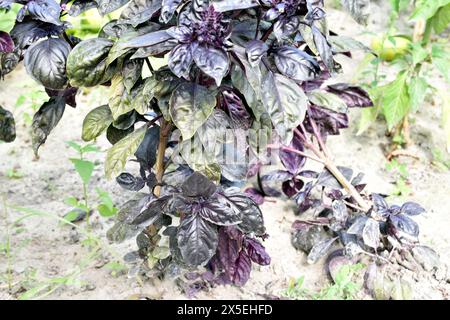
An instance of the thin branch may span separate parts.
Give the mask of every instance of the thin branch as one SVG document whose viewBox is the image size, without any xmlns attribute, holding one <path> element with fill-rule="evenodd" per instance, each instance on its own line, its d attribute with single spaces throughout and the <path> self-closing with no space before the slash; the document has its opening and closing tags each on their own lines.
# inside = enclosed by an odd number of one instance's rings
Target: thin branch
<svg viewBox="0 0 450 320">
<path fill-rule="evenodd" d="M 172 128 L 172 124 L 163 119 L 160 130 L 160 136 L 157 154 L 156 167 L 156 176 L 158 183 L 162 183 L 163 176 L 165 171 L 165 166 L 164 161 L 165 153 L 167 146 L 169 135 Z M 155 196 L 159 197 L 161 193 L 161 187 L 157 186 L 154 190 Z"/>
<path fill-rule="evenodd" d="M 329 153 L 327 148 L 324 142 L 317 125 L 316 123 L 313 119 L 310 114 L 310 109 L 308 105 L 308 112 L 307 110 L 309 117 L 309 121 L 312 127 L 314 135 L 316 138 L 320 147 L 326 156 L 329 157 Z"/>
<path fill-rule="evenodd" d="M 326 163 L 322 160 L 314 156 L 308 154 L 299 150 L 287 146 L 269 145 L 268 144 L 267 148 L 272 149 L 280 149 L 284 151 L 295 153 L 299 155 L 310 159 L 320 163 L 324 164 Z"/>
</svg>

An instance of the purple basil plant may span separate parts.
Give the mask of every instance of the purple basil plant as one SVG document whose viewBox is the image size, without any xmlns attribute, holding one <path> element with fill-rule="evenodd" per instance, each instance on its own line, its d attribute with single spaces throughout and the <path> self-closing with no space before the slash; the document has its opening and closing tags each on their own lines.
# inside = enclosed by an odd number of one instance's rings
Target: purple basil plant
<svg viewBox="0 0 450 320">
<path fill-rule="evenodd" d="M 352 246 L 376 255 L 380 247 L 380 237 L 388 236 L 399 241 L 415 239 L 419 230 L 408 216 L 424 211 L 414 203 L 393 209 L 387 207 L 379 196 L 366 196 L 360 174 L 354 177 L 351 169 L 335 166 L 326 147 L 327 135 L 336 135 L 349 125 L 348 109 L 372 107 L 372 103 L 367 93 L 359 87 L 342 83 L 333 83 L 333 75 L 343 70 L 334 57 L 341 54 L 351 57 L 351 50 L 365 47 L 356 41 L 350 42 L 329 30 L 322 0 L 62 0 L 59 4 L 54 0 L 0 0 L 0 10 L 8 10 L 13 2 L 22 5 L 11 33 L 0 32 L 0 76 L 4 77 L 23 60 L 29 75 L 45 87 L 50 98 L 33 117 L 32 143 L 36 154 L 63 115 L 66 105 L 76 107 L 77 88 L 101 86 L 109 87 L 109 104 L 92 108 L 83 123 L 82 139 L 89 142 L 104 133 L 111 144 L 105 163 L 106 177 L 115 179 L 124 189 L 137 192 L 136 197 L 124 204 L 112 229 L 107 232 L 108 240 L 119 242 L 136 236 L 138 250 L 124 257 L 133 266 L 129 272 L 172 276 L 193 283 L 244 285 L 249 279 L 253 264 L 269 265 L 270 258 L 261 242 L 268 237 L 259 205 L 268 197 L 284 195 L 296 201 L 300 213 L 313 209 L 321 213 L 315 220 L 295 223 L 295 239 L 303 238 L 314 225 L 325 229 L 330 237 L 308 246 L 309 261 L 316 262 L 339 238 L 346 248 Z M 94 8 L 103 15 L 121 9 L 121 17 L 106 24 L 96 38 L 83 40 L 68 36 L 65 31 L 71 26 L 62 16 L 75 16 Z M 0 108 L 0 139 L 9 142 L 15 139 L 14 119 L 9 111 Z M 284 168 L 265 174 L 261 173 L 275 151 Z M 304 170 L 306 159 L 323 163 L 323 172 Z M 140 165 L 137 173 L 123 172 L 127 160 L 132 157 Z M 252 176 L 257 180 L 257 188 L 241 189 Z M 156 58 L 164 65 L 157 69 L 153 67 Z M 357 18 L 359 11 L 354 8 L 351 13 Z M 323 196 L 317 197 L 317 188 Z"/>
</svg>

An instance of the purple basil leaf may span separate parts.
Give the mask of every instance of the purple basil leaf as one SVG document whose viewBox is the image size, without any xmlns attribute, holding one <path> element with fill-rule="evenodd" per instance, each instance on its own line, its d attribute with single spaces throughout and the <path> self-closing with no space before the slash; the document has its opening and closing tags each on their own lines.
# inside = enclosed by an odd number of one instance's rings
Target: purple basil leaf
<svg viewBox="0 0 450 320">
<path fill-rule="evenodd" d="M 363 88 L 342 83 L 327 86 L 326 90 L 337 95 L 345 102 L 348 107 L 352 108 L 357 107 L 361 108 L 374 106 L 367 92 L 362 89 Z"/>
<path fill-rule="evenodd" d="M 222 100 L 222 106 L 227 112 L 235 127 L 235 128 L 240 129 L 248 130 L 251 126 L 253 121 L 251 115 L 247 110 L 241 98 L 234 93 L 229 91 L 224 91 L 222 94 L 223 99 Z"/>
<path fill-rule="evenodd" d="M 291 151 L 280 149 L 279 154 L 280 159 L 285 168 L 291 173 L 295 175 L 304 165 L 306 161 L 306 158 Z M 300 151 L 304 151 L 304 147 L 301 139 L 295 134 L 288 148 L 291 148 Z"/>
<path fill-rule="evenodd" d="M 205 265 L 212 257 L 216 251 L 218 243 L 218 237 L 217 228 L 212 224 L 205 220 L 199 214 L 191 214 L 183 218 L 178 229 L 177 236 L 178 247 L 179 247 L 181 254 L 185 263 L 190 266 L 198 266 Z"/>
<path fill-rule="evenodd" d="M 217 85 L 220 86 L 222 80 L 226 75 L 228 73 L 230 61 L 227 53 L 222 49 L 206 46 L 208 45 L 199 45 L 196 49 L 194 55 L 194 60 L 198 68 L 199 68 L 207 75 L 214 79 Z"/>
<path fill-rule="evenodd" d="M 182 1 L 183 0 L 162 0 L 162 7 L 161 11 L 160 20 L 161 22 L 168 23 L 172 17 L 178 7 Z"/>
<path fill-rule="evenodd" d="M 264 226 L 264 221 L 262 213 L 258 206 L 250 197 L 245 194 L 234 188 L 230 188 L 223 194 L 228 200 L 232 202 L 237 209 L 241 212 L 242 218 L 242 222 L 238 226 L 239 229 L 248 234 L 250 233 L 254 233 L 259 236 L 263 235 L 267 232 Z"/>
<path fill-rule="evenodd" d="M 234 284 L 238 286 L 243 286 L 246 284 L 249 279 L 251 271 L 251 260 L 249 256 L 245 251 L 241 251 L 237 260 L 236 261 L 236 267 L 235 272 L 232 279 Z"/>
<path fill-rule="evenodd" d="M 239 256 L 239 252 L 241 249 L 241 239 L 234 239 L 230 236 L 228 232 L 229 228 L 219 228 L 219 237 L 217 251 L 217 257 L 220 262 L 222 266 L 223 270 L 228 278 L 232 277 L 236 270 L 236 261 Z"/>
<path fill-rule="evenodd" d="M 362 232 L 362 237 L 364 241 L 364 244 L 376 250 L 380 244 L 380 227 L 379 222 L 371 218 L 369 218 L 366 222 Z"/>
<path fill-rule="evenodd" d="M 61 6 L 54 0 L 32 0 L 27 3 L 19 12 L 17 17 L 17 21 L 22 22 L 26 15 L 30 15 L 33 19 L 38 20 L 56 25 L 64 25 L 60 20 Z"/>
<path fill-rule="evenodd" d="M 258 241 L 256 239 L 250 238 L 246 238 L 245 241 L 247 253 L 252 261 L 258 264 L 263 266 L 268 265 L 270 264 L 271 260 L 270 256 L 267 253 L 264 246 Z"/>
<path fill-rule="evenodd" d="M 403 213 L 408 215 L 411 216 L 419 215 L 427 211 L 424 208 L 418 204 L 414 202 L 405 202 L 407 203 L 403 204 L 400 211 Z"/>
<path fill-rule="evenodd" d="M 138 191 L 142 189 L 145 185 L 145 183 L 143 179 L 139 177 L 136 177 L 129 173 L 123 172 L 125 173 L 121 173 L 117 178 L 116 176 L 116 182 L 123 188 L 127 190 L 134 191 Z"/>
<path fill-rule="evenodd" d="M 50 38 L 34 44 L 25 52 L 25 66 L 27 71 L 34 79 L 47 88 L 58 90 L 66 88 L 68 80 L 66 73 L 66 66 L 67 58 L 71 50 L 70 45 L 65 40 L 57 38 Z"/>
<path fill-rule="evenodd" d="M 419 227 L 417 223 L 406 215 L 402 214 L 396 215 L 390 215 L 388 219 L 388 226 L 390 233 L 394 235 L 401 240 L 405 238 L 409 240 L 413 239 L 415 242 L 419 234 Z"/>
<path fill-rule="evenodd" d="M 261 60 L 266 54 L 269 49 L 268 45 L 264 42 L 260 40 L 252 40 L 247 43 L 246 48 L 246 52 L 247 58 L 251 66 L 255 67 L 258 66 Z"/>
<path fill-rule="evenodd" d="M 33 118 L 32 129 L 32 140 L 33 150 L 37 156 L 40 146 L 46 142 L 48 136 L 51 132 L 54 129 L 61 119 L 65 110 L 65 100 L 60 97 L 51 97 L 48 102 L 45 102 L 35 114 Z"/>
<path fill-rule="evenodd" d="M 303 187 L 304 186 L 304 182 L 300 179 L 294 178 L 293 179 L 286 181 L 285 180 L 282 184 L 282 189 L 284 194 L 290 198 L 291 198 L 297 194 Z"/>
<path fill-rule="evenodd" d="M 241 216 L 240 212 L 231 207 L 230 203 L 226 201 L 225 202 L 226 198 L 218 196 L 220 197 L 215 197 L 200 204 L 201 208 L 198 213 L 205 219 L 214 224 L 221 226 L 229 226 L 236 225 L 242 222 Z"/>
<path fill-rule="evenodd" d="M 280 182 L 288 180 L 292 178 L 293 176 L 293 174 L 287 171 L 283 170 L 274 170 L 265 175 L 261 177 L 261 181 L 264 182 Z"/>
<path fill-rule="evenodd" d="M 0 53 L 12 53 L 14 50 L 14 43 L 11 37 L 7 32 L 1 31 L 0 32 Z"/>
<path fill-rule="evenodd" d="M 13 114 L 9 111 L 5 109 L 0 105 L 0 141 L 9 142 L 7 143 L 12 142 L 16 139 L 16 135 L 15 120 Z"/>
<path fill-rule="evenodd" d="M 261 192 L 254 188 L 248 188 L 244 191 L 256 204 L 261 205 L 264 203 L 264 196 Z"/>
<path fill-rule="evenodd" d="M 31 19 L 27 17 L 21 22 L 16 22 L 11 32 L 11 36 L 15 43 L 20 49 L 24 49 L 32 44 L 39 39 L 51 36 L 57 36 L 64 32 L 67 27 L 66 24 L 59 26 L 49 23 Z"/>
<path fill-rule="evenodd" d="M 276 51 L 275 56 L 275 62 L 278 69 L 282 74 L 288 77 L 298 81 L 306 81 L 314 79 L 320 71 L 319 65 L 315 59 L 299 49 L 289 46 L 283 46 Z"/>
<path fill-rule="evenodd" d="M 356 235 L 361 236 L 364 228 L 368 219 L 368 217 L 366 216 L 358 216 L 353 222 L 349 229 L 348 228 L 347 233 Z"/>
<path fill-rule="evenodd" d="M 76 108 L 77 104 L 76 103 L 76 95 L 78 91 L 78 88 L 73 87 L 69 87 L 69 88 L 61 90 L 55 90 L 47 88 L 45 88 L 46 92 L 49 96 L 50 97 L 60 97 L 64 98 L 66 105 L 68 105 L 74 108 Z"/>
<path fill-rule="evenodd" d="M 323 62 L 328 70 L 333 72 L 337 70 L 339 65 L 335 62 L 333 58 L 333 54 L 331 46 L 325 36 L 317 27 L 313 26 L 311 28 L 315 45 Z"/>
<path fill-rule="evenodd" d="M 146 133 L 143 140 L 134 154 L 140 164 L 144 166 L 144 168 L 151 168 L 156 162 L 156 153 L 159 143 L 159 133 L 160 131 L 158 126 L 154 126 L 149 128 Z"/>
<path fill-rule="evenodd" d="M 301 171 L 298 175 L 302 177 L 314 179 L 318 178 L 319 174 L 320 173 L 310 170 L 303 170 L 305 171 Z"/>
<path fill-rule="evenodd" d="M 172 72 L 177 76 L 181 78 L 189 79 L 189 74 L 191 66 L 193 62 L 193 55 L 192 50 L 190 44 L 181 44 L 177 46 L 170 52 L 168 64 Z"/>
<path fill-rule="evenodd" d="M 215 184 L 202 174 L 198 172 L 194 172 L 182 185 L 181 188 L 185 197 L 210 197 L 215 193 L 217 188 Z"/>
<path fill-rule="evenodd" d="M 324 108 L 312 105 L 310 108 L 307 119 L 310 117 L 317 123 L 322 133 L 332 135 L 338 135 L 340 129 L 348 128 L 349 122 L 348 115 L 344 113 L 340 113 Z M 308 121 L 306 121 L 305 126 L 308 132 L 313 133 L 312 127 Z"/>
<path fill-rule="evenodd" d="M 389 211 L 389 206 L 385 200 L 381 195 L 373 193 L 371 197 L 373 202 L 373 208 L 375 211 L 383 216 L 385 216 Z"/>
<path fill-rule="evenodd" d="M 334 237 L 336 238 L 328 239 L 324 240 L 314 245 L 314 247 L 313 247 L 308 255 L 307 260 L 308 264 L 313 264 L 319 261 L 319 259 L 326 255 L 332 245 L 338 238 L 339 237 Z"/>
</svg>

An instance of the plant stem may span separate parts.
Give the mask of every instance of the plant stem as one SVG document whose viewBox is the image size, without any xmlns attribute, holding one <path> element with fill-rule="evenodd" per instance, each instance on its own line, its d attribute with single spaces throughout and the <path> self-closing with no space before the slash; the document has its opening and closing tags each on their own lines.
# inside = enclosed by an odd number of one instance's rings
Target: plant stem
<svg viewBox="0 0 450 320">
<path fill-rule="evenodd" d="M 361 208 L 366 212 L 370 211 L 371 206 L 362 197 L 352 184 L 345 177 L 337 167 L 334 163 L 329 154 L 322 145 L 324 145 L 323 140 L 318 129 L 317 125 L 314 120 L 310 116 L 309 120 L 313 128 L 314 134 L 319 144 L 322 143 L 321 148 L 323 150 L 320 150 L 306 138 L 306 130 L 303 124 L 300 125 L 303 133 L 298 129 L 294 129 L 294 133 L 298 135 L 301 139 L 306 148 L 310 149 L 317 157 L 317 160 L 322 163 L 328 170 L 349 193 L 355 200 L 360 208 Z"/>
<path fill-rule="evenodd" d="M 90 220 L 90 209 L 88 205 L 88 197 L 87 186 L 84 182 L 83 184 L 83 194 L 86 210 L 86 218 L 87 226 L 87 230 L 89 233 L 91 229 Z"/>
<path fill-rule="evenodd" d="M 158 183 L 162 183 L 162 181 L 165 169 L 164 160 L 165 153 L 167 146 L 169 135 L 172 128 L 172 125 L 164 119 L 162 119 L 160 129 L 160 133 L 159 144 L 157 153 L 156 168 L 156 176 Z M 161 193 L 161 186 L 156 186 L 154 190 L 155 196 L 159 197 Z"/>
<path fill-rule="evenodd" d="M 306 153 L 287 146 L 269 145 L 268 144 L 267 148 L 272 149 L 278 149 L 289 152 L 295 153 L 306 158 L 308 158 L 317 162 L 324 164 L 323 160 L 320 159 L 314 156 L 310 155 Z"/>
<path fill-rule="evenodd" d="M 332 161 L 333 160 L 327 159 L 326 158 L 325 165 L 325 166 L 330 172 L 339 182 L 350 194 L 355 200 L 358 204 L 365 212 L 369 211 L 371 207 L 362 197 L 352 184 L 345 177 Z"/>
</svg>

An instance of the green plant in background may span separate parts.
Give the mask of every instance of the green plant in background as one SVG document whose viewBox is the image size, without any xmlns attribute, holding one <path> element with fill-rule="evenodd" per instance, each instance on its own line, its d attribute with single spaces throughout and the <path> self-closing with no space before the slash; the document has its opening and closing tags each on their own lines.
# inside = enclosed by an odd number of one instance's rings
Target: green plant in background
<svg viewBox="0 0 450 320">
<path fill-rule="evenodd" d="M 395 158 L 386 164 L 386 168 L 388 171 L 397 175 L 397 177 L 392 195 L 400 196 L 401 195 L 406 196 L 411 193 L 411 189 L 408 184 L 408 179 L 409 173 L 406 165 L 401 163 Z"/>
<path fill-rule="evenodd" d="M 301 276 L 298 280 L 291 282 L 286 290 L 281 294 L 289 299 L 302 300 L 306 299 L 321 300 L 350 300 L 355 299 L 362 288 L 361 284 L 356 282 L 355 279 L 356 274 L 364 268 L 364 264 L 358 263 L 354 265 L 344 265 L 337 273 L 334 280 L 334 283 L 326 286 L 317 292 L 312 292 L 304 287 L 305 276 Z"/>
<path fill-rule="evenodd" d="M 449 159 L 445 157 L 444 152 L 439 149 L 433 147 L 432 152 L 433 157 L 432 164 L 441 170 L 445 171 L 446 170 L 450 170 L 450 161 Z"/>
<path fill-rule="evenodd" d="M 67 30 L 67 34 L 80 38 L 85 39 L 96 36 L 100 31 L 105 24 L 114 19 L 118 19 L 121 15 L 117 12 L 110 13 L 103 16 L 99 14 L 97 10 L 90 10 L 82 13 L 76 17 L 67 15 L 66 21 L 70 23 L 72 27 Z"/>
<path fill-rule="evenodd" d="M 447 94 L 433 85 L 429 74 L 434 70 L 441 72 L 446 82 L 450 82 L 450 57 L 447 41 L 438 41 L 432 38 L 433 33 L 437 35 L 443 32 L 450 21 L 450 0 L 421 1 L 403 0 L 390 0 L 392 8 L 388 30 L 383 36 L 373 39 L 372 48 L 377 54 L 368 56 L 363 63 L 370 65 L 370 71 L 364 74 L 371 74 L 372 80 L 368 85 L 368 90 L 375 104 L 375 108 L 363 110 L 359 128 L 359 134 L 367 129 L 376 119 L 378 115 L 382 115 L 386 121 L 388 130 L 395 136 L 393 143 L 397 145 L 403 145 L 410 143 L 408 116 L 418 110 L 422 105 L 429 93 L 442 96 L 442 118 L 445 132 L 448 139 L 448 146 L 450 151 L 450 108 Z M 398 35 L 395 26 L 400 14 L 414 3 L 414 9 L 408 20 L 416 22 L 415 30 L 413 35 Z M 381 72 L 380 65 L 387 62 L 389 71 L 395 70 L 396 77 L 388 80 Z M 404 136 L 400 140 L 399 136 Z"/>
<path fill-rule="evenodd" d="M 31 87 L 25 86 L 26 89 L 29 89 L 19 96 L 16 101 L 15 107 L 20 110 L 21 113 L 26 126 L 31 126 L 33 119 L 33 115 L 38 111 L 41 106 L 48 98 L 48 97 L 45 91 L 41 89 L 37 89 L 32 86 Z"/>
<path fill-rule="evenodd" d="M 87 159 L 85 156 L 89 153 L 95 153 L 100 152 L 99 148 L 93 144 L 88 144 L 83 146 L 73 141 L 68 141 L 67 144 L 69 146 L 78 153 L 78 158 L 70 158 L 70 160 L 73 164 L 76 171 L 81 179 L 83 188 L 83 199 L 80 200 L 73 196 L 71 196 L 65 199 L 65 203 L 74 208 L 64 216 L 66 220 L 72 222 L 79 221 L 85 218 L 89 229 L 90 225 L 90 216 L 93 211 L 93 208 L 89 202 L 88 186 L 91 180 L 96 163 Z M 114 205 L 109 193 L 96 187 L 97 199 L 98 204 L 96 208 L 102 217 L 110 217 L 115 215 L 118 210 Z"/>
<path fill-rule="evenodd" d="M 7 262 L 7 268 L 5 274 L 0 274 L 0 289 L 5 283 L 5 287 L 12 294 L 13 287 L 24 289 L 17 297 L 19 300 L 38 299 L 45 298 L 63 286 L 75 287 L 88 286 L 90 285 L 80 277 L 100 259 L 104 259 L 107 253 L 109 262 L 103 266 L 111 271 L 111 275 L 115 276 L 119 270 L 123 271 L 127 268 L 121 263 L 121 257 L 105 242 L 97 236 L 95 236 L 88 230 L 54 214 L 33 209 L 20 207 L 9 204 L 4 198 L 1 203 L 2 221 L 5 225 L 5 234 L 1 234 L 0 251 L 0 258 L 4 255 Z M 15 261 L 14 259 L 18 252 L 29 243 L 29 239 L 23 240 L 13 248 L 13 237 L 24 231 L 23 223 L 28 220 L 36 217 L 58 221 L 61 226 L 69 226 L 78 232 L 84 239 L 81 243 L 89 243 L 91 250 L 72 268 L 65 272 L 63 276 L 53 277 L 48 277 L 40 275 L 38 270 L 34 267 L 30 266 L 20 275 L 15 275 L 13 269 Z M 13 210 L 23 214 L 11 222 L 8 212 Z"/>
</svg>

